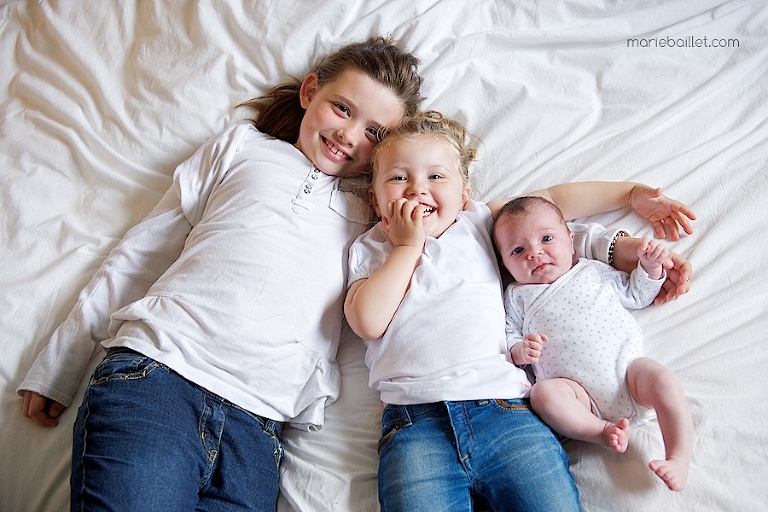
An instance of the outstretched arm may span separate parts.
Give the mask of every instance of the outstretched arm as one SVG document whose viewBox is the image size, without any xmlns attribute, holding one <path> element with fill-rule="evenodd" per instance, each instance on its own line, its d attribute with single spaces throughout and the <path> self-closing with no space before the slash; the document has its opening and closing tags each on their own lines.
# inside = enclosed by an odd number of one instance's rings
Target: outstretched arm
<svg viewBox="0 0 768 512">
<path fill-rule="evenodd" d="M 665 227 L 675 241 L 679 238 L 680 228 L 689 235 L 693 232 L 689 221 L 697 219 L 695 215 L 685 204 L 665 196 L 660 188 L 652 188 L 644 184 L 629 182 L 588 181 L 561 184 L 526 194 L 544 197 L 557 205 L 566 219 L 574 219 L 630 206 L 640 215 L 650 221 L 658 238 L 665 238 Z M 494 214 L 505 204 L 506 200 L 488 202 L 488 206 Z"/>
</svg>

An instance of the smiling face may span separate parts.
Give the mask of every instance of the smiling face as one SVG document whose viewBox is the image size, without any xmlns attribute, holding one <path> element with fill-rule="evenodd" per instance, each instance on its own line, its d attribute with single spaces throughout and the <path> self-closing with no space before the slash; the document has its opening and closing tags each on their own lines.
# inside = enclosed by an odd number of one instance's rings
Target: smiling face
<svg viewBox="0 0 768 512">
<path fill-rule="evenodd" d="M 396 199 L 405 198 L 410 202 L 422 204 L 426 209 L 423 218 L 423 223 L 426 236 L 439 237 L 456 219 L 459 212 L 464 209 L 470 196 L 470 188 L 462 176 L 458 153 L 446 140 L 435 134 L 406 135 L 387 143 L 378 150 L 376 168 L 371 189 L 371 199 L 377 214 L 381 217 L 388 203 Z"/>
<path fill-rule="evenodd" d="M 300 127 L 299 139 L 295 146 L 307 156 L 317 168 L 328 175 L 344 177 L 357 176 L 368 169 L 372 151 L 377 143 L 377 133 L 380 128 L 395 125 L 405 115 L 405 105 L 392 91 L 360 71 L 350 69 L 343 72 L 335 79 L 319 88 L 317 75 L 309 74 L 302 83 L 300 94 L 301 105 L 306 111 Z"/>
<path fill-rule="evenodd" d="M 517 282 L 523 284 L 548 284 L 553 282 L 571 268 L 574 254 L 573 235 L 568 229 L 559 213 L 552 205 L 538 204 L 529 211 L 515 214 L 504 214 L 498 218 L 494 230 L 495 240 L 504 265 Z"/>
</svg>

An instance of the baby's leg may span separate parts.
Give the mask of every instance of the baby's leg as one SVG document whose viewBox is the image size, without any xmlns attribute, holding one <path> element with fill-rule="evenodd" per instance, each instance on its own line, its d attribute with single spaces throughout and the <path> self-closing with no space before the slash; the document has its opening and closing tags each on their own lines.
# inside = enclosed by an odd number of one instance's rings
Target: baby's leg
<svg viewBox="0 0 768 512">
<path fill-rule="evenodd" d="M 532 408 L 550 428 L 562 435 L 572 439 L 605 445 L 620 453 L 626 451 L 629 442 L 630 428 L 629 422 L 625 419 L 621 419 L 615 424 L 599 418 L 592 413 L 590 397 L 585 389 L 575 381 L 563 378 L 541 380 L 533 386 L 530 397 Z"/>
<path fill-rule="evenodd" d="M 627 383 L 631 394 L 641 404 L 655 409 L 664 441 L 666 453 L 666 460 L 655 460 L 650 462 L 649 466 L 665 483 L 672 490 L 682 490 L 686 484 L 692 451 L 692 419 L 681 383 L 671 371 L 659 363 L 647 357 L 641 357 L 632 362 L 627 371 Z"/>
</svg>

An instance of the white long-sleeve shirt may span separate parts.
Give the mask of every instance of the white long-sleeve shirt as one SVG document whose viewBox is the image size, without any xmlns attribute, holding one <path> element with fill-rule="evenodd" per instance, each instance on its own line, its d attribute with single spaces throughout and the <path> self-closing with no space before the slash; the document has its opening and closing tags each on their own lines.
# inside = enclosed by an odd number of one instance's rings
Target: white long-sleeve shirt
<svg viewBox="0 0 768 512">
<path fill-rule="evenodd" d="M 339 189 L 340 179 L 321 173 L 296 147 L 262 134 L 248 123 L 235 124 L 206 143 L 174 172 L 173 185 L 150 215 L 127 233 L 83 291 L 68 318 L 57 328 L 18 389 L 33 391 L 69 406 L 91 356 L 100 344 L 105 347 L 126 346 L 165 364 L 187 379 L 256 414 L 304 428 L 322 425 L 324 406 L 338 397 L 339 377 L 335 357 L 341 330 L 344 290 L 347 274 L 347 252 L 352 240 L 369 227 L 369 208 L 359 197 Z"/>
</svg>

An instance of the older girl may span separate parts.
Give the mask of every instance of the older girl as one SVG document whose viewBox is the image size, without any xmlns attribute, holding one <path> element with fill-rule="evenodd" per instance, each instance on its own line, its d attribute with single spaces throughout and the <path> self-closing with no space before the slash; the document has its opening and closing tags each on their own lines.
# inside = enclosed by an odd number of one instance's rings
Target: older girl
<svg viewBox="0 0 768 512">
<path fill-rule="evenodd" d="M 247 103 L 261 110 L 254 124 L 235 124 L 206 143 L 174 172 L 172 186 L 152 213 L 128 232 L 84 289 L 69 317 L 55 332 L 18 389 L 24 395 L 24 414 L 47 426 L 55 425 L 64 407 L 69 406 L 91 356 L 100 345 L 109 351 L 90 380 L 75 426 L 71 485 L 73 510 L 275 510 L 283 421 L 308 430 L 322 424 L 324 406 L 339 395 L 338 370 L 334 360 L 341 330 L 347 250 L 352 239 L 370 226 L 367 204 L 341 188 L 342 178 L 357 176 L 367 170 L 378 132 L 415 109 L 420 99 L 417 59 L 381 37 L 344 47 L 321 60 L 301 82 L 277 87 L 264 97 Z"/>
</svg>

